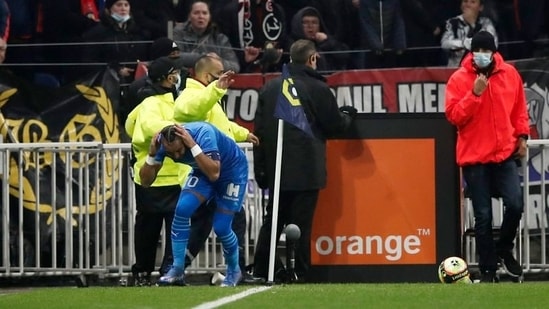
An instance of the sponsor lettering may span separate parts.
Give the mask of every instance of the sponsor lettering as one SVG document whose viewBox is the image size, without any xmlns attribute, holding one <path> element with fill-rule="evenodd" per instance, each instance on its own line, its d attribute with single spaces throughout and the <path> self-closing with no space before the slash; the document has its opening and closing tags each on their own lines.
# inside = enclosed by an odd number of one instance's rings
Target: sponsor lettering
<svg viewBox="0 0 549 309">
<path fill-rule="evenodd" d="M 348 105 L 353 106 L 357 109 L 359 113 L 388 113 L 387 109 L 383 105 L 383 89 L 382 85 L 357 85 L 353 86 L 344 86 L 333 88 L 331 89 L 336 98 L 338 105 L 341 106 Z"/>
<path fill-rule="evenodd" d="M 321 255 L 384 255 L 385 259 L 389 261 L 397 261 L 401 259 L 404 254 L 418 254 L 421 250 L 421 240 L 419 236 L 415 235 L 409 235 L 405 236 L 399 235 L 389 235 L 385 237 L 378 235 L 372 235 L 362 236 L 355 235 L 351 236 L 320 236 L 315 241 L 315 250 Z"/>
<path fill-rule="evenodd" d="M 247 89 L 243 90 L 237 89 L 227 91 L 225 111 L 229 119 L 233 120 L 237 118 L 246 121 L 251 122 L 254 120 L 257 107 L 258 95 L 259 95 L 258 90 L 254 89 Z"/>
<path fill-rule="evenodd" d="M 404 113 L 420 113 L 425 112 L 429 113 L 440 112 L 444 112 L 445 84 L 443 83 L 428 82 L 426 83 L 401 83 L 397 85 L 397 95 L 399 112 Z"/>
</svg>

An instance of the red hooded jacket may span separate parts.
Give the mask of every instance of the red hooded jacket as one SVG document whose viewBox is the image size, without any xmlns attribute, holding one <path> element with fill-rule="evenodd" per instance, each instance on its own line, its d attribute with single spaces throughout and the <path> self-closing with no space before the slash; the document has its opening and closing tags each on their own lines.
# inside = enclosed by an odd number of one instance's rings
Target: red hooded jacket
<svg viewBox="0 0 549 309">
<path fill-rule="evenodd" d="M 468 54 L 463 60 L 460 68 L 452 74 L 446 86 L 445 105 L 446 118 L 458 128 L 457 155 L 457 163 L 461 166 L 474 164 L 495 163 L 502 162 L 511 156 L 517 148 L 517 140 L 520 136 L 529 134 L 529 120 L 522 80 L 517 70 L 511 65 L 505 62 L 499 53 L 494 53 L 495 66 L 491 74 L 488 78 L 488 85 L 480 97 L 475 96 L 472 90 L 477 74 L 473 65 L 472 54 Z"/>
</svg>

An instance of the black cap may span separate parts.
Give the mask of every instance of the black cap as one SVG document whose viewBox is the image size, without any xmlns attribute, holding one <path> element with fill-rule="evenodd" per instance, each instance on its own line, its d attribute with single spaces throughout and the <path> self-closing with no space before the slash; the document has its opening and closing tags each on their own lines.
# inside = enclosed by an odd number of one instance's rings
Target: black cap
<svg viewBox="0 0 549 309">
<path fill-rule="evenodd" d="M 494 37 L 490 32 L 486 31 L 479 31 L 479 32 L 475 34 L 472 38 L 471 43 L 471 51 L 477 51 L 482 48 L 494 52 L 497 50 Z"/>
<path fill-rule="evenodd" d="M 105 0 L 105 5 L 104 7 L 108 9 L 109 9 L 118 1 L 120 0 Z M 126 0 L 129 2 L 130 2 L 130 0 Z"/>
<path fill-rule="evenodd" d="M 151 62 L 148 68 L 148 75 L 153 82 L 156 82 L 163 79 L 176 70 L 181 70 L 183 67 L 183 59 L 180 57 L 176 58 L 164 57 L 160 57 Z"/>
<path fill-rule="evenodd" d="M 161 38 L 156 39 L 152 44 L 150 48 L 150 59 L 156 59 L 161 57 L 168 56 L 170 53 L 179 49 L 178 45 L 172 40 L 169 38 L 165 37 L 161 37 Z"/>
</svg>

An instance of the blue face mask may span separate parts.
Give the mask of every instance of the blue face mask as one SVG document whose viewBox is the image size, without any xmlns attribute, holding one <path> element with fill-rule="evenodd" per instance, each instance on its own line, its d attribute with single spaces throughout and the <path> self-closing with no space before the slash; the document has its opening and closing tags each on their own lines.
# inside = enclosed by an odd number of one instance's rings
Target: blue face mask
<svg viewBox="0 0 549 309">
<path fill-rule="evenodd" d="M 122 16 L 118 14 L 114 13 L 112 13 L 111 16 L 117 23 L 122 23 L 126 22 L 130 19 L 130 15 Z"/>
<path fill-rule="evenodd" d="M 492 61 L 492 52 L 473 52 L 473 56 L 474 62 L 477 66 L 479 68 L 485 68 L 489 66 Z"/>
</svg>

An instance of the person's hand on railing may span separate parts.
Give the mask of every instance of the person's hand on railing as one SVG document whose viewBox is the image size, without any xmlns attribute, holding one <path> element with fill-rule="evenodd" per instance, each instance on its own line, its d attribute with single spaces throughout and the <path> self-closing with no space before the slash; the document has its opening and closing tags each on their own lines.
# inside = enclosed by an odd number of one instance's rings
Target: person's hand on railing
<svg viewBox="0 0 549 309">
<path fill-rule="evenodd" d="M 517 144 L 515 154 L 514 152 L 514 156 L 516 159 L 520 159 L 525 157 L 526 156 L 527 144 L 527 139 L 523 137 L 519 137 L 517 140 Z"/>
<path fill-rule="evenodd" d="M 118 72 L 121 77 L 128 77 L 132 75 L 135 70 L 127 67 L 122 67 Z"/>
<path fill-rule="evenodd" d="M 258 137 L 252 133 L 250 132 L 247 137 L 246 141 L 249 142 L 250 142 L 255 146 L 259 145 L 259 141 L 260 142 Z"/>
<path fill-rule="evenodd" d="M 267 189 L 268 187 L 268 181 L 267 176 L 265 172 L 261 170 L 255 170 L 254 173 L 254 177 L 257 183 L 259 188 L 263 189 Z"/>
</svg>

